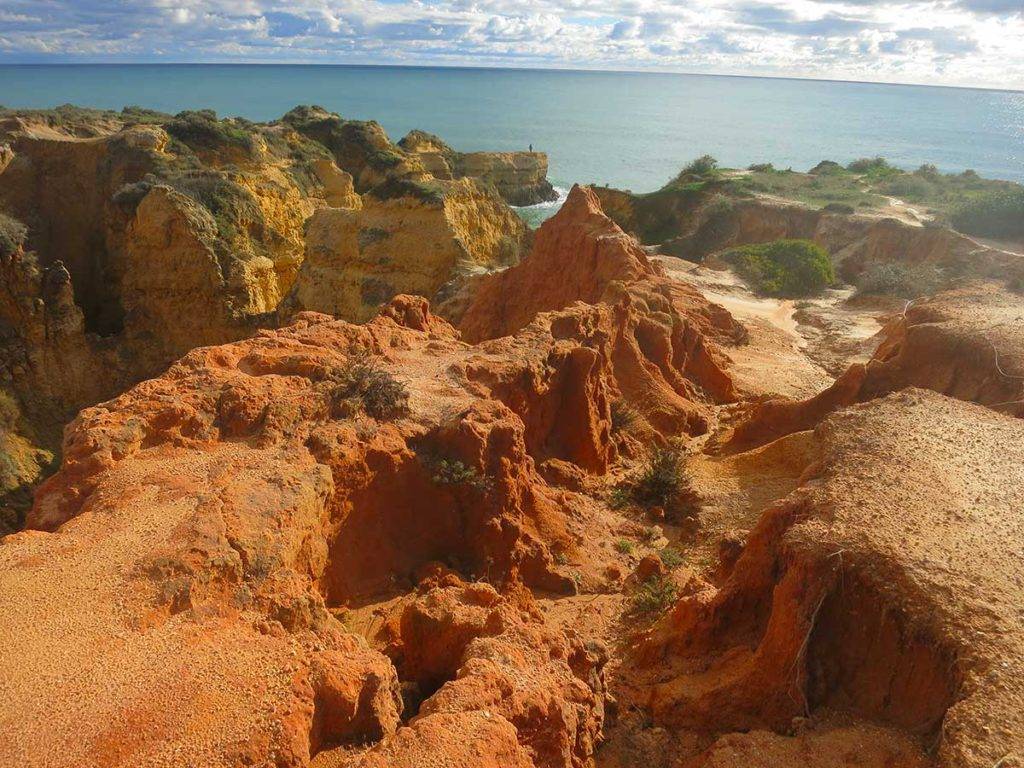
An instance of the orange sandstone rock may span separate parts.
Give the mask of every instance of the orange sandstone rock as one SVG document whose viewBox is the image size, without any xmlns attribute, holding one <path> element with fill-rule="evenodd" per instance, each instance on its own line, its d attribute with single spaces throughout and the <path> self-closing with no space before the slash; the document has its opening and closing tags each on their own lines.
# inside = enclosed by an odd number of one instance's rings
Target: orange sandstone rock
<svg viewBox="0 0 1024 768">
<path fill-rule="evenodd" d="M 472 279 L 439 310 L 454 322 L 469 342 L 515 334 L 539 313 L 564 308 L 576 302 L 610 305 L 618 316 L 611 357 L 618 391 L 642 411 L 652 426 L 667 435 L 683 431 L 696 435 L 708 429 L 708 403 L 727 401 L 735 397 L 735 389 L 726 372 L 727 358 L 715 340 L 736 344 L 744 332 L 725 310 L 706 301 L 694 288 L 664 278 L 636 242 L 604 215 L 592 190 L 576 186 L 558 214 L 544 224 L 535 236 L 532 251 L 521 263 L 504 271 Z"/>
</svg>

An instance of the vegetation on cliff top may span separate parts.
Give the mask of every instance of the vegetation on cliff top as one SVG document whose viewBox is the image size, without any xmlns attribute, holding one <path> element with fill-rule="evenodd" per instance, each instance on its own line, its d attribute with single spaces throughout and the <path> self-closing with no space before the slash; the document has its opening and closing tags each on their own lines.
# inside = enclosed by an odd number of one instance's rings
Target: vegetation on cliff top
<svg viewBox="0 0 1024 768">
<path fill-rule="evenodd" d="M 6 257 L 12 254 L 23 244 L 27 236 L 27 228 L 20 222 L 0 212 L 0 257 Z"/>
<path fill-rule="evenodd" d="M 823 161 L 807 172 L 776 168 L 770 163 L 756 163 L 742 171 L 720 167 L 715 158 L 705 155 L 689 163 L 670 181 L 658 191 L 634 197 L 653 201 L 664 196 L 698 199 L 709 194 L 723 194 L 735 197 L 748 197 L 759 194 L 782 198 L 838 213 L 852 213 L 858 210 L 888 210 L 893 199 L 918 207 L 921 212 L 968 234 L 992 237 L 1018 238 L 1024 236 L 1024 187 L 1014 182 L 983 178 L 970 169 L 960 173 L 941 173 L 934 165 L 925 164 L 913 171 L 902 170 L 881 157 L 860 158 L 844 166 L 832 161 Z M 644 232 L 646 242 L 654 234 Z"/>
<path fill-rule="evenodd" d="M 960 205 L 952 214 L 951 221 L 954 227 L 966 233 L 986 237 L 1015 239 L 1024 237 L 1024 187 L 980 194 Z"/>
<path fill-rule="evenodd" d="M 735 267 L 738 273 L 751 284 L 752 288 L 758 293 L 781 298 L 796 298 L 816 295 L 835 282 L 834 270 L 828 254 L 823 248 L 809 240 L 792 239 L 744 246 L 728 251 L 721 257 L 728 263 Z"/>
<path fill-rule="evenodd" d="M 251 125 L 235 120 L 220 120 L 213 110 L 204 109 L 196 111 L 184 111 L 175 116 L 170 122 L 165 125 L 165 130 L 172 136 L 196 151 L 217 149 L 224 147 L 235 147 L 249 153 L 255 148 L 254 133 Z"/>
</svg>

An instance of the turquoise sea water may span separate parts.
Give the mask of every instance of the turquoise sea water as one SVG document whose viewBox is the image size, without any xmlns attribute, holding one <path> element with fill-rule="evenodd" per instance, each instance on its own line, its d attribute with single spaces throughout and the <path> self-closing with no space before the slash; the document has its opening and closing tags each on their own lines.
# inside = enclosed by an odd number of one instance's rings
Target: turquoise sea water
<svg viewBox="0 0 1024 768">
<path fill-rule="evenodd" d="M 973 168 L 984 176 L 1024 181 L 1024 92 L 692 75 L 527 70 L 269 65 L 35 65 L 0 67 L 0 104 L 11 107 L 51 107 L 64 103 L 118 109 L 131 103 L 172 113 L 189 108 L 212 108 L 222 115 L 271 120 L 299 103 L 316 103 L 350 118 L 379 120 L 395 141 L 414 127 L 436 133 L 460 151 L 534 149 L 549 153 L 551 180 L 561 187 L 579 181 L 650 191 L 661 186 L 688 160 L 708 152 L 724 165 L 740 167 L 760 161 L 804 171 L 824 158 L 844 162 L 863 156 L 881 155 L 908 169 L 930 161 L 946 172 Z"/>
</svg>

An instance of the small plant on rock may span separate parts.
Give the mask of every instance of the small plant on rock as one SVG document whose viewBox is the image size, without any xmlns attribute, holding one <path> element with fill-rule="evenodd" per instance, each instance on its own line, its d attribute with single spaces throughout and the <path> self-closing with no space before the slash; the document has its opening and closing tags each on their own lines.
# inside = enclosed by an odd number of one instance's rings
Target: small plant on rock
<svg viewBox="0 0 1024 768">
<path fill-rule="evenodd" d="M 668 506 L 682 483 L 681 456 L 676 450 L 658 448 L 653 451 L 634 482 L 632 490 L 633 498 L 644 507 Z"/>
<path fill-rule="evenodd" d="M 662 562 L 668 569 L 673 570 L 679 567 L 684 561 L 684 556 L 679 550 L 672 547 L 666 547 L 659 552 L 658 555 Z"/>
<path fill-rule="evenodd" d="M 612 488 L 609 495 L 609 504 L 614 508 L 621 508 L 633 504 L 649 509 L 660 507 L 672 518 L 680 518 L 693 515 L 700 509 L 699 499 L 693 489 L 684 468 L 682 454 L 674 448 L 656 448 L 637 473 Z"/>
<path fill-rule="evenodd" d="M 626 539 L 618 539 L 614 544 L 615 550 L 621 554 L 628 555 L 632 555 L 635 548 L 633 543 Z"/>
<path fill-rule="evenodd" d="M 640 418 L 640 414 L 634 407 L 624 400 L 616 400 L 611 405 L 611 427 L 613 432 L 617 433 L 628 429 L 637 423 Z"/>
<path fill-rule="evenodd" d="M 0 212 L 0 256 L 6 257 L 14 253 L 24 242 L 27 236 L 27 228 L 20 222 Z"/>
<path fill-rule="evenodd" d="M 667 610 L 675 601 L 677 594 L 676 584 L 668 577 L 654 577 L 644 582 L 633 596 L 631 602 L 631 608 L 632 612 L 639 615 L 656 616 Z"/>
<path fill-rule="evenodd" d="M 389 372 L 383 369 L 376 360 L 365 355 L 358 355 L 351 358 L 338 374 L 338 382 L 333 392 L 333 400 L 336 407 L 343 402 L 357 401 L 368 415 L 380 420 L 395 418 L 408 413 L 408 402 L 409 394 L 406 385 Z"/>
<path fill-rule="evenodd" d="M 443 458 L 431 461 L 433 482 L 441 485 L 460 486 L 467 486 L 482 492 L 488 490 L 492 484 L 490 479 L 475 468 L 470 466 L 459 460 Z"/>
</svg>

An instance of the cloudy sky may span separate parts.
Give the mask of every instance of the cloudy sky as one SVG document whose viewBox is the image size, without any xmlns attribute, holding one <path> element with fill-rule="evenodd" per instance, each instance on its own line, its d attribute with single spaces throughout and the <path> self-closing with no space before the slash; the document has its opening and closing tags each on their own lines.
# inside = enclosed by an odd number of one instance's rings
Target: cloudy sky
<svg viewBox="0 0 1024 768">
<path fill-rule="evenodd" d="M 622 69 L 770 75 L 981 86 L 1024 89 L 1024 0 L 750 0 L 746 2 L 635 0 L 284 0 L 0 0 L 0 62 L 153 61 L 366 63 Z"/>
</svg>

